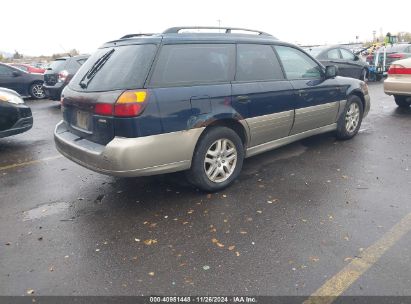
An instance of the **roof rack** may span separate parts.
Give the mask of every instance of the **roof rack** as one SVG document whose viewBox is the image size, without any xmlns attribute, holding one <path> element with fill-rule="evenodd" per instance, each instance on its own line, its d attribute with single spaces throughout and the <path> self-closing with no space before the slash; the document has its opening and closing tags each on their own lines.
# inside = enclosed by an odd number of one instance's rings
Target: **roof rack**
<svg viewBox="0 0 411 304">
<path fill-rule="evenodd" d="M 125 39 L 134 37 L 149 36 L 156 35 L 153 33 L 140 33 L 138 34 L 128 34 L 120 38 L 121 39 Z"/>
<path fill-rule="evenodd" d="M 204 26 L 184 26 L 182 27 L 175 27 L 169 28 L 162 33 L 165 34 L 169 34 L 173 33 L 177 34 L 182 30 L 191 29 L 196 30 L 205 29 L 222 30 L 227 34 L 232 33 L 233 29 L 235 31 L 244 31 L 256 33 L 259 35 L 266 36 L 272 36 L 272 35 L 262 31 L 256 30 L 247 29 L 243 28 L 225 27 Z"/>
</svg>

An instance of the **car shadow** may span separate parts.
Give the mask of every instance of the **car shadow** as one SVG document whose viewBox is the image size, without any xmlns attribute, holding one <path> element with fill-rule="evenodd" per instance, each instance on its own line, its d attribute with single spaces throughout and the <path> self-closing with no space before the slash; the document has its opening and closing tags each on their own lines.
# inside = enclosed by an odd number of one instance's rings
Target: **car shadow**
<svg viewBox="0 0 411 304">
<path fill-rule="evenodd" d="M 411 116 L 411 107 L 405 108 L 398 107 L 393 111 L 394 115 L 399 116 Z"/>
</svg>

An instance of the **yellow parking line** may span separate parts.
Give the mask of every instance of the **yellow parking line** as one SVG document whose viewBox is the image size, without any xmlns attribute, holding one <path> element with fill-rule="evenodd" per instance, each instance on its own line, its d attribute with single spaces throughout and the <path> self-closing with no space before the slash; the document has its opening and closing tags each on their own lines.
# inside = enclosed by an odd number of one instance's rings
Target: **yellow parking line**
<svg viewBox="0 0 411 304">
<path fill-rule="evenodd" d="M 28 162 L 18 163 L 1 167 L 0 166 L 0 171 L 2 171 L 19 167 L 26 166 L 43 162 L 60 158 L 62 158 L 62 155 L 58 155 L 54 156 L 41 159 L 29 161 Z"/>
<path fill-rule="evenodd" d="M 338 273 L 326 282 L 306 300 L 302 304 L 330 304 L 347 289 L 363 274 L 380 259 L 383 254 L 394 245 L 407 233 L 411 230 L 411 213 L 406 216 L 386 233 L 374 244 L 363 251 L 361 255 L 355 258 Z"/>
</svg>

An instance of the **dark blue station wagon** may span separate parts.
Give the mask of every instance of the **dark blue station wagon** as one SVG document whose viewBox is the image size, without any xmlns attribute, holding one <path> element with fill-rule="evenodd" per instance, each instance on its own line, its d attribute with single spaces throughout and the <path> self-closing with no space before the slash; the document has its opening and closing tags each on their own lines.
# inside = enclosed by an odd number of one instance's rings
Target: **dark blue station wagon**
<svg viewBox="0 0 411 304">
<path fill-rule="evenodd" d="M 222 29 L 191 27 L 170 28 L 161 34 L 145 35 L 128 35 L 118 40 L 106 43 L 90 57 L 63 91 L 62 100 L 63 120 L 56 127 L 54 135 L 57 148 L 64 156 L 85 167 L 104 174 L 127 177 L 152 175 L 186 170 L 189 181 L 205 191 L 217 191 L 229 185 L 240 173 L 244 158 L 258 154 L 315 134 L 334 131 L 339 139 L 348 139 L 357 134 L 363 118 L 371 108 L 367 85 L 363 81 L 337 76 L 338 69 L 334 66 L 324 67 L 297 46 L 280 41 L 265 32 L 231 28 Z M 203 31 L 199 33 L 186 32 L 193 29 Z"/>
</svg>

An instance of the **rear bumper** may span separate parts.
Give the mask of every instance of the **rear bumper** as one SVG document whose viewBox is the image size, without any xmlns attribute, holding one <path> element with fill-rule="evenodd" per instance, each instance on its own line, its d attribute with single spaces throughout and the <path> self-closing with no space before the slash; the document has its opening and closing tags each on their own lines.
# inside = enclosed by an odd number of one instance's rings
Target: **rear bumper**
<svg viewBox="0 0 411 304">
<path fill-rule="evenodd" d="M 144 176 L 167 173 L 185 170 L 190 168 L 195 146 L 204 128 L 199 128 L 157 135 L 135 138 L 124 138 L 116 137 L 106 145 L 97 144 L 86 139 L 83 139 L 70 132 L 63 121 L 56 126 L 54 133 L 55 144 L 60 153 L 69 159 L 91 170 L 108 175 L 128 177 L 137 176 Z"/>
<path fill-rule="evenodd" d="M 21 118 L 14 124 L 12 128 L 8 129 L 9 130 L 0 131 L 0 138 L 6 137 L 22 133 L 27 131 L 31 129 L 33 124 L 33 120 L 32 116 L 28 117 Z"/>
<path fill-rule="evenodd" d="M 395 77 L 389 76 L 384 82 L 384 90 L 385 94 L 390 95 L 400 95 L 411 96 L 411 77 Z"/>
<path fill-rule="evenodd" d="M 52 100 L 60 100 L 62 91 L 64 88 L 66 84 L 64 83 L 57 83 L 53 86 L 49 86 L 45 84 L 43 86 L 46 97 Z"/>
</svg>

